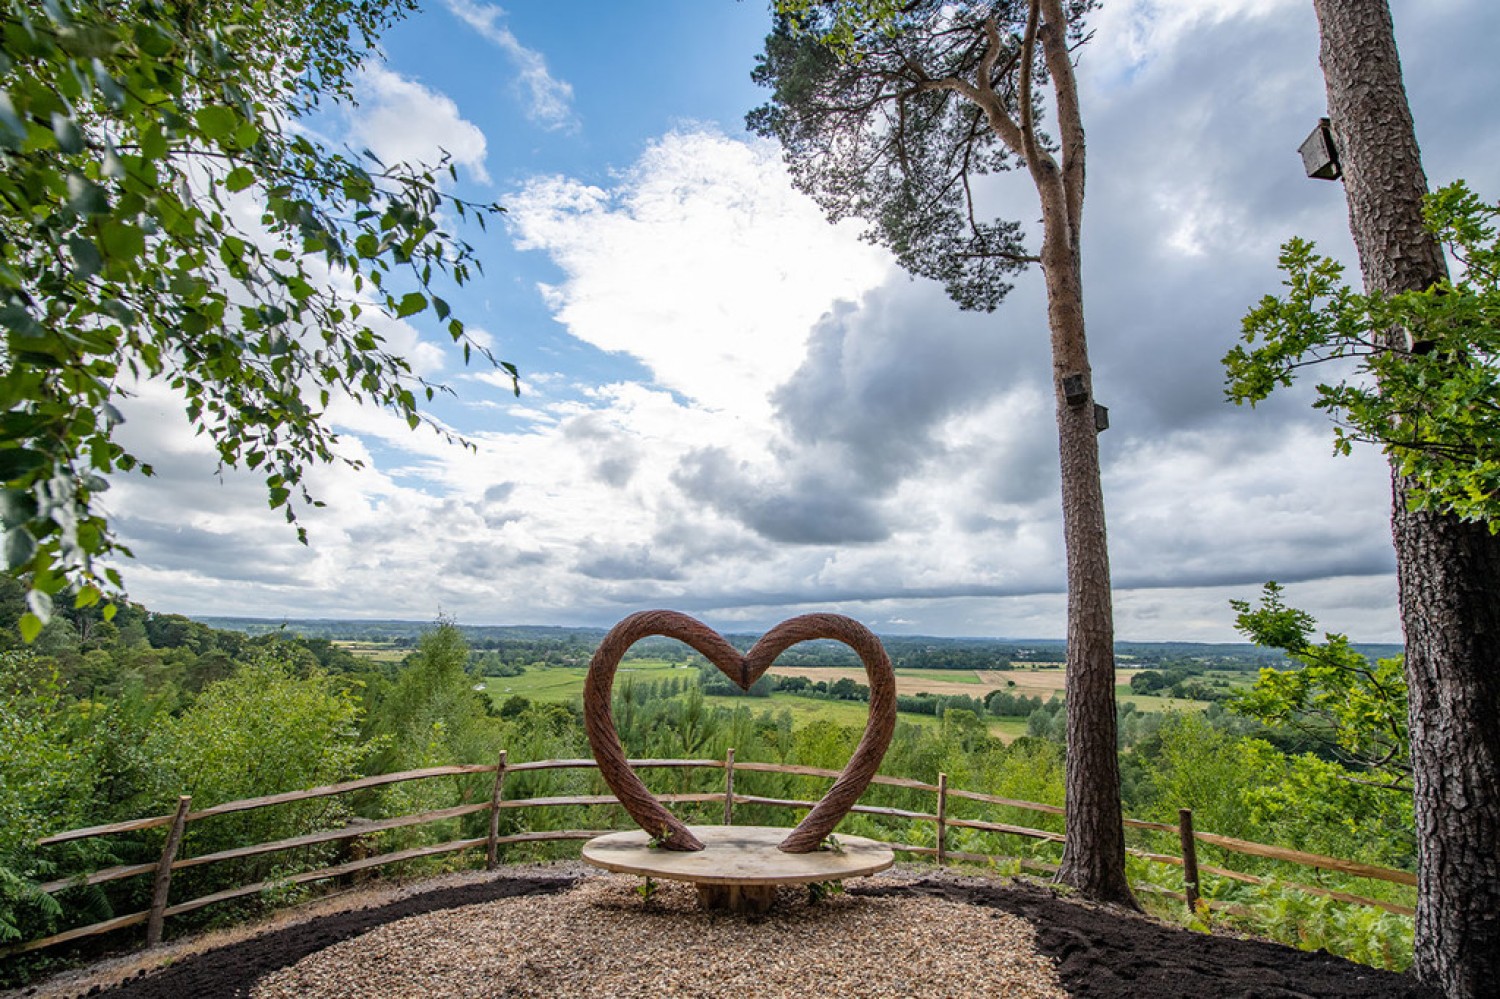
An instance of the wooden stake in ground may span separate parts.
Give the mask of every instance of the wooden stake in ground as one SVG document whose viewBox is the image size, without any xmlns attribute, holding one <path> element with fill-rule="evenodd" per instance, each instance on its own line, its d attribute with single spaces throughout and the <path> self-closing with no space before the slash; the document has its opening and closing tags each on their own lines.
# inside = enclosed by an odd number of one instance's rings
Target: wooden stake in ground
<svg viewBox="0 0 1500 999">
<path fill-rule="evenodd" d="M 192 796 L 179 796 L 178 806 L 159 861 L 154 879 L 152 899 L 147 925 L 147 946 L 154 946 L 161 941 L 166 908 L 168 904 L 172 866 L 184 833 L 186 820 Z"/>
<path fill-rule="evenodd" d="M 1179 812 L 1179 829 L 1183 866 L 1184 890 L 1187 906 L 1190 913 L 1196 913 L 1199 896 L 1199 873 L 1196 852 L 1196 843 L 1193 828 L 1193 814 L 1191 809 L 1181 808 Z"/>
</svg>

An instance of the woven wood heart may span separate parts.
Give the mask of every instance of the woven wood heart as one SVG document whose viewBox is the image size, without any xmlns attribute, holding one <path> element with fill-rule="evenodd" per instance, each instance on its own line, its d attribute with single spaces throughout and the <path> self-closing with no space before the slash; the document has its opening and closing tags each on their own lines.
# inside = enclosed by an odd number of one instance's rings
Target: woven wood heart
<svg viewBox="0 0 1500 999">
<path fill-rule="evenodd" d="M 835 639 L 853 648 L 864 664 L 870 687 L 869 717 L 863 737 L 838 779 L 798 826 L 778 846 L 784 853 L 812 853 L 854 805 L 875 774 L 892 737 L 896 720 L 896 688 L 893 667 L 878 638 L 856 620 L 836 614 L 807 614 L 777 624 L 743 656 L 714 630 L 687 615 L 670 610 L 637 612 L 621 621 L 609 632 L 592 658 L 584 693 L 585 725 L 593 754 L 608 785 L 635 821 L 664 847 L 679 850 L 703 850 L 703 844 L 651 794 L 628 764 L 611 713 L 612 686 L 620 659 L 635 642 L 652 635 L 678 639 L 703 655 L 743 690 L 748 690 L 783 651 L 799 642 L 817 639 Z"/>
</svg>

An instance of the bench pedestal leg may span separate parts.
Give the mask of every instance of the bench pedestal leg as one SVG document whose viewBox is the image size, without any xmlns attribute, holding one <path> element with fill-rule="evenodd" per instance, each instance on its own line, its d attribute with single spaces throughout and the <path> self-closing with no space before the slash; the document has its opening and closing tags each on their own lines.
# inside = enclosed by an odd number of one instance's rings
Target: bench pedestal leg
<svg viewBox="0 0 1500 999">
<path fill-rule="evenodd" d="M 738 913 L 758 914 L 767 912 L 775 900 L 776 885 L 733 885 L 697 884 L 697 891 L 700 909 L 715 911 L 728 911 Z"/>
</svg>

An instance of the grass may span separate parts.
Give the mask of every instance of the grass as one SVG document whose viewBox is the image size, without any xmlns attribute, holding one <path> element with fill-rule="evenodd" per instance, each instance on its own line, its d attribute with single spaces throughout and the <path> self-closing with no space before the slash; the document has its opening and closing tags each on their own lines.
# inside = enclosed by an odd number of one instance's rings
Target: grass
<svg viewBox="0 0 1500 999">
<path fill-rule="evenodd" d="M 532 666 L 519 676 L 509 677 L 488 676 L 483 681 L 485 688 L 492 701 L 498 704 L 510 696 L 519 695 L 532 700 L 548 702 L 567 702 L 581 696 L 588 670 L 583 667 L 563 667 L 541 668 Z M 696 681 L 696 670 L 665 661 L 641 659 L 624 661 L 618 669 L 615 680 L 617 687 L 628 678 L 651 682 L 680 678 Z"/>
<path fill-rule="evenodd" d="M 961 669 L 924 669 L 904 668 L 897 670 L 898 675 L 923 679 L 970 684 L 978 686 L 981 682 L 973 670 Z"/>
<path fill-rule="evenodd" d="M 1117 703 L 1132 702 L 1139 712 L 1201 712 L 1207 709 L 1209 702 L 1205 701 L 1177 698 L 1134 694 L 1127 683 L 1116 687 Z"/>
<path fill-rule="evenodd" d="M 519 695 L 540 702 L 566 703 L 580 698 L 588 669 L 580 667 L 529 668 L 520 677 L 484 677 L 485 691 L 497 706 L 509 697 Z M 823 717 L 842 725 L 863 726 L 868 715 L 867 705 L 859 702 L 823 700 L 778 691 L 767 699 L 725 695 L 706 697 L 707 703 L 734 708 L 748 705 L 753 711 L 789 709 L 798 726 Z M 617 687 L 629 677 L 648 683 L 677 678 L 696 679 L 696 669 L 660 660 L 641 659 L 622 662 L 616 677 Z M 1118 701 L 1133 701 L 1139 711 L 1179 711 L 1202 712 L 1208 702 L 1132 694 L 1127 682 L 1116 687 Z M 956 681 L 954 674 L 966 674 L 973 679 L 975 696 L 982 697 L 993 689 L 1006 689 L 1017 694 L 1050 696 L 1054 691 L 1047 689 L 1010 688 L 981 686 L 972 671 L 925 670 L 897 670 L 899 677 L 934 681 L 939 687 Z M 988 719 L 986 724 L 991 734 L 1008 742 L 1027 732 L 1025 719 Z M 901 711 L 898 720 L 928 727 L 941 723 L 939 717 Z"/>
<path fill-rule="evenodd" d="M 748 707 L 753 711 L 771 710 L 778 711 L 785 709 L 792 713 L 794 726 L 799 727 L 820 719 L 826 719 L 845 726 L 863 727 L 868 717 L 868 705 L 862 702 L 824 700 L 777 692 L 766 698 L 754 698 L 730 695 L 705 697 L 705 701 L 709 704 L 731 708 Z M 1019 719 L 989 720 L 986 724 L 990 734 L 1008 743 L 1026 732 L 1026 721 Z M 940 724 L 941 719 L 932 715 L 898 711 L 898 723 L 909 723 L 924 727 L 933 727 Z"/>
<path fill-rule="evenodd" d="M 795 725 L 800 726 L 821 718 L 843 725 L 862 727 L 868 717 L 868 706 L 860 702 L 823 700 L 786 693 L 776 693 L 767 698 L 726 695 L 707 696 L 707 704 L 731 708 L 748 707 L 753 711 L 786 709 L 792 713 Z M 516 694 L 540 702 L 565 703 L 580 698 L 587 672 L 585 668 L 561 667 L 544 669 L 532 667 L 518 677 L 485 677 L 485 691 L 496 705 Z M 627 660 L 616 675 L 617 687 L 628 676 L 651 682 L 681 677 L 695 678 L 696 671 L 658 660 Z M 990 720 L 986 722 L 991 734 L 1008 742 L 1026 732 L 1026 721 L 1019 719 Z M 900 711 L 898 721 L 931 727 L 941 723 L 937 716 Z"/>
<path fill-rule="evenodd" d="M 358 658 L 381 663 L 400 662 L 413 650 L 397 647 L 392 643 L 380 642 L 365 642 L 349 640 L 334 640 L 332 644 L 342 647 Z"/>
</svg>

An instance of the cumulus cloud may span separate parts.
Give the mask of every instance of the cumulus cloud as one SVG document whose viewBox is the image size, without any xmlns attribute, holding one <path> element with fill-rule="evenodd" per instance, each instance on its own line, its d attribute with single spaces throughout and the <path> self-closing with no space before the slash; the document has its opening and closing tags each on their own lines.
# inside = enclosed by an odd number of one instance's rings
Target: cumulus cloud
<svg viewBox="0 0 1500 999">
<path fill-rule="evenodd" d="M 446 151 L 454 163 L 468 170 L 475 179 L 488 184 L 490 178 L 486 169 L 487 141 L 483 132 L 473 123 L 463 118 L 455 102 L 449 97 L 377 64 L 366 64 L 356 84 L 361 106 L 351 119 L 348 139 L 357 148 L 368 148 L 385 163 L 437 164 Z"/>
<path fill-rule="evenodd" d="M 604 351 L 629 353 L 647 366 L 658 383 L 707 407 L 748 415 L 766 413 L 769 394 L 797 368 L 810 325 L 838 299 L 858 296 L 883 278 L 889 266 L 881 253 L 857 243 L 850 228 L 828 226 L 811 203 L 791 189 L 774 146 L 734 140 L 708 129 L 682 129 L 662 137 L 609 190 L 560 176 L 537 178 L 506 201 L 520 248 L 544 252 L 563 270 L 563 281 L 545 288 L 557 317 L 573 336 Z"/>
<path fill-rule="evenodd" d="M 628 359 L 644 377 L 598 380 L 565 394 L 577 372 L 544 372 L 466 452 L 377 411 L 335 409 L 350 454 L 369 459 L 374 471 L 319 470 L 312 481 L 331 506 L 307 515 L 313 550 L 297 548 L 247 476 L 215 478 L 205 444 L 145 417 L 130 427 L 162 436 L 174 509 L 135 482 L 109 494 L 143 560 L 129 574 L 139 596 L 173 609 L 172 593 L 193 593 L 181 610 L 428 617 L 442 607 L 471 622 L 608 623 L 641 606 L 676 606 L 728 627 L 757 628 L 810 608 L 847 612 L 897 632 L 1058 637 L 1065 605 L 1056 444 L 1044 298 L 1038 275 L 1027 275 L 995 315 L 960 314 L 932 284 L 911 281 L 846 226 L 830 226 L 788 184 L 775 148 L 687 124 L 658 139 L 612 176 L 536 176 L 506 200 L 515 243 L 556 268 L 541 291 L 551 315 L 579 345 Z M 1325 625 L 1371 641 L 1398 637 L 1388 530 L 1388 482 L 1378 454 L 1333 459 L 1328 426 L 1298 390 L 1249 412 L 1223 403 L 1219 359 L 1234 342 L 1245 307 L 1276 287 L 1275 248 L 1296 233 L 1350 256 L 1341 188 L 1303 179 L 1295 149 L 1323 108 L 1312 15 L 1290 0 L 1157 0 L 1108 6 L 1080 67 L 1091 152 L 1084 275 L 1096 387 L 1113 425 L 1100 439 L 1121 638 L 1232 640 L 1230 598 L 1252 599 L 1264 580 L 1277 579 Z M 1449 43 L 1475 49 L 1482 30 L 1452 31 L 1456 19 L 1500 16 L 1465 5 L 1408 5 L 1395 12 L 1429 170 L 1436 179 L 1465 171 L 1483 191 L 1500 189 L 1494 142 L 1472 128 L 1500 80 L 1497 64 L 1470 50 L 1460 95 L 1436 71 Z M 1022 174 L 994 178 L 993 199 L 1029 225 L 1037 211 Z M 197 555 L 209 542 L 247 563 L 263 545 L 266 564 L 220 572 Z M 498 8 L 449 0 L 499 31 Z"/>
</svg>

